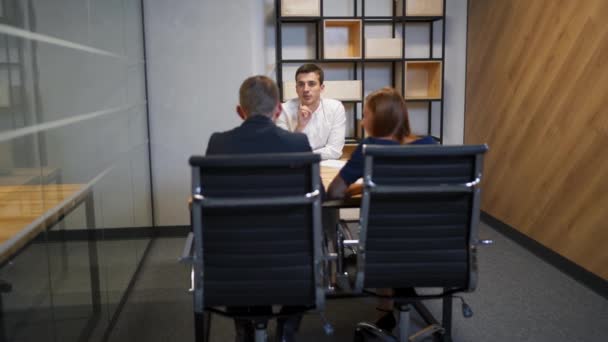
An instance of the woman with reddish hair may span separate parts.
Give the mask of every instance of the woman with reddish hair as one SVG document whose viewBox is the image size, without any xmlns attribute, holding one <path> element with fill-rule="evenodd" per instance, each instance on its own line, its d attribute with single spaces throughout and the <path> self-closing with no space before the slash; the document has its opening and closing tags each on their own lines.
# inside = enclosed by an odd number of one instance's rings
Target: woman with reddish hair
<svg viewBox="0 0 608 342">
<path fill-rule="evenodd" d="M 405 100 L 395 89 L 386 87 L 375 91 L 366 97 L 364 105 L 362 124 L 368 137 L 361 141 L 347 162 L 336 177 L 332 181 L 328 189 L 328 197 L 336 199 L 347 197 L 360 191 L 360 189 L 349 189 L 349 186 L 362 177 L 364 160 L 361 147 L 366 144 L 371 145 L 427 144 L 436 144 L 436 140 L 431 136 L 417 136 L 412 134 Z"/>
</svg>

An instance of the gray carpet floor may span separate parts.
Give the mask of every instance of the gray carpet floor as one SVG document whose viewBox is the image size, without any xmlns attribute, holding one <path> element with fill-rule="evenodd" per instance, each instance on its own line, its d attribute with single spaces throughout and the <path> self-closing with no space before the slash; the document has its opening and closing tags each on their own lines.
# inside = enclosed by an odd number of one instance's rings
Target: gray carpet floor
<svg viewBox="0 0 608 342">
<path fill-rule="evenodd" d="M 453 320 L 453 337 L 455 342 L 474 341 L 510 342 L 515 341 L 599 341 L 608 341 L 608 300 L 593 292 L 484 224 L 480 226 L 480 238 L 495 240 L 495 245 L 481 248 L 479 254 L 479 284 L 476 292 L 462 295 L 475 312 L 472 318 L 464 318 L 461 313 L 459 301 L 454 301 Z M 186 292 L 189 285 L 189 269 L 176 261 L 183 247 L 184 238 L 160 238 L 154 241 L 139 278 L 110 337 L 110 341 L 194 341 L 191 293 Z M 333 300 L 328 302 L 326 316 L 335 329 L 334 335 L 328 337 L 324 334 L 320 317 L 314 314 L 305 315 L 297 341 L 352 341 L 355 324 L 362 321 L 374 321 L 376 314 L 375 301 L 371 298 Z M 234 337 L 233 326 L 230 320 L 214 315 L 212 319 L 211 341 L 232 341 Z M 431 301 L 426 303 L 431 311 L 440 317 L 440 301 Z M 414 315 L 412 319 L 415 326 L 421 322 L 420 318 Z M 274 328 L 272 324 L 269 328 L 271 335 Z"/>
</svg>

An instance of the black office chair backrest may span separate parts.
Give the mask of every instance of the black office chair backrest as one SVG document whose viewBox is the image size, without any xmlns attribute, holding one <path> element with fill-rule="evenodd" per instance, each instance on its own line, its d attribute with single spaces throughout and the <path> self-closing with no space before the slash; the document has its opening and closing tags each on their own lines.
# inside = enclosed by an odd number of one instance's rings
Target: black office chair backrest
<svg viewBox="0 0 608 342">
<path fill-rule="evenodd" d="M 437 287 L 471 290 L 476 286 L 475 254 L 471 251 L 477 241 L 477 226 L 479 218 L 479 183 L 482 173 L 483 155 L 487 149 L 487 145 L 469 146 L 367 146 L 362 149 L 365 157 L 364 189 L 361 207 L 361 229 L 359 241 L 358 270 L 355 287 L 359 290 L 366 288 Z"/>
<path fill-rule="evenodd" d="M 321 269 L 321 186 L 319 172 L 319 155 L 311 153 L 291 153 L 285 154 L 231 155 L 201 157 L 191 156 L 193 205 L 192 210 L 192 221 L 194 236 L 195 311 L 201 312 L 205 307 L 224 306 L 297 305 L 322 307 L 324 298 Z"/>
</svg>

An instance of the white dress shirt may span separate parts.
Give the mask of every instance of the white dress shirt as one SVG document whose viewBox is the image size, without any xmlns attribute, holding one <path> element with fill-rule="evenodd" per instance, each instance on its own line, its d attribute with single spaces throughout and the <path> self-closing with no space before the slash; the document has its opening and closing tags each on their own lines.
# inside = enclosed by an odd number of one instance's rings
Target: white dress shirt
<svg viewBox="0 0 608 342">
<path fill-rule="evenodd" d="M 345 141 L 346 116 L 344 107 L 340 101 L 329 99 L 321 99 L 319 106 L 313 113 L 310 120 L 302 132 L 307 135 L 313 152 L 321 154 L 321 159 L 337 159 L 341 156 Z M 292 132 L 294 132 L 297 126 L 298 120 L 297 114 L 299 106 L 299 99 L 296 98 L 283 103 L 283 110 L 276 122 L 277 126 Z"/>
</svg>

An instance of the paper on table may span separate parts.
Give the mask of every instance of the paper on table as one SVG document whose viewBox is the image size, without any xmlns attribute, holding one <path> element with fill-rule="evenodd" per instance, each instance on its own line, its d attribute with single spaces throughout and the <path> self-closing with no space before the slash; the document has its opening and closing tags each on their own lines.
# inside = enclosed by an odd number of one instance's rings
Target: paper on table
<svg viewBox="0 0 608 342">
<path fill-rule="evenodd" d="M 345 165 L 346 161 L 340 160 L 324 160 L 320 162 L 320 165 L 324 167 L 327 167 L 340 169 Z"/>
</svg>

